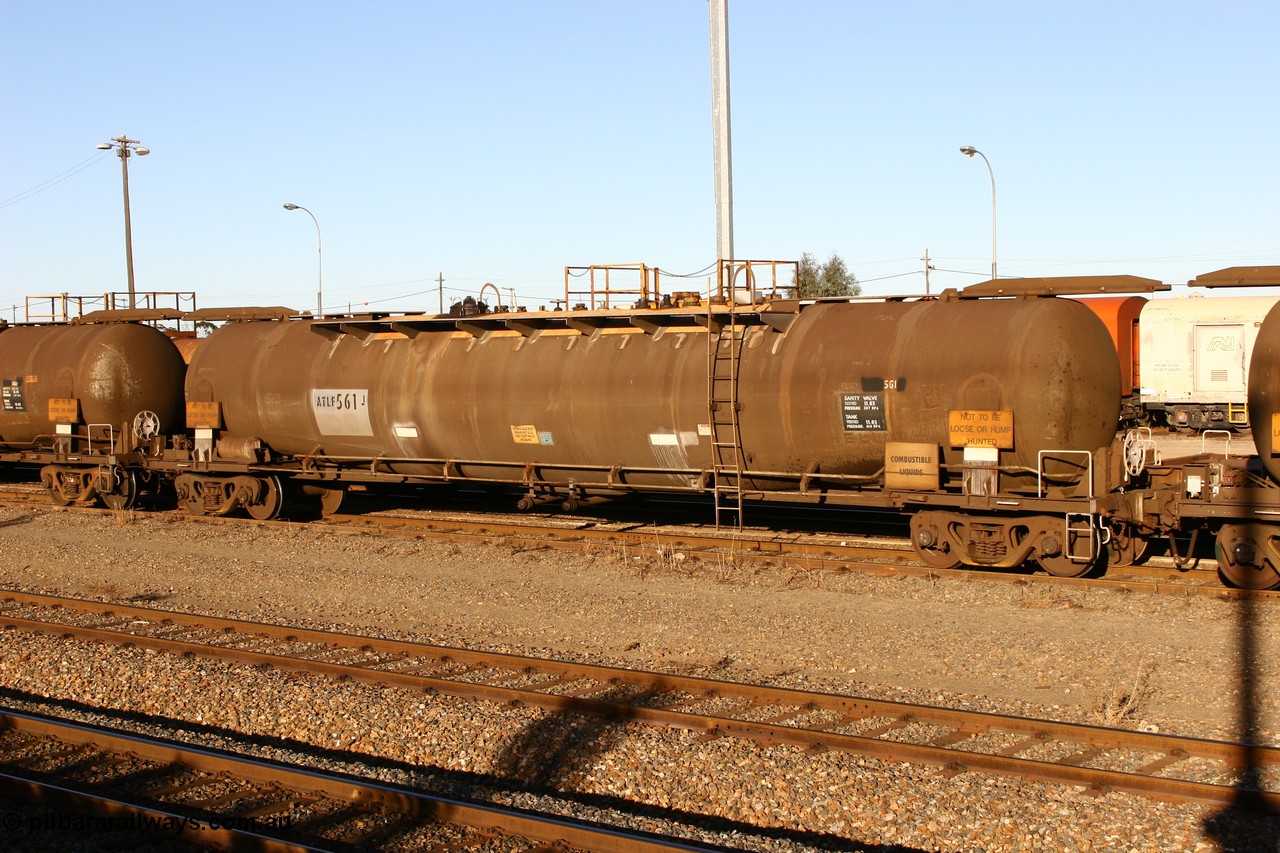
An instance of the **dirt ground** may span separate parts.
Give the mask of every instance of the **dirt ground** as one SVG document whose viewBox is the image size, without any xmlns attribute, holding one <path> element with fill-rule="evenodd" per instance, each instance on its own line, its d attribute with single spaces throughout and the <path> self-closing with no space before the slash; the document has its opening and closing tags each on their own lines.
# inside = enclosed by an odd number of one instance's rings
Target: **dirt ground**
<svg viewBox="0 0 1280 853">
<path fill-rule="evenodd" d="M 468 549 L 413 539 L 264 525 L 227 527 L 184 520 L 176 512 L 76 514 L 51 509 L 0 508 L 5 561 L 0 577 L 7 587 L 145 601 L 162 608 L 212 611 L 268 621 L 347 626 L 359 631 L 745 680 L 766 680 L 846 693 L 1027 712 L 1042 716 L 1183 732 L 1230 734 L 1238 728 L 1242 644 L 1256 645 L 1255 688 L 1267 709 L 1280 708 L 1280 609 L 1219 600 L 961 581 L 868 577 L 722 561 L 713 565 L 652 549 L 604 548 L 588 555 L 548 549 L 519 550 L 499 542 Z M 1280 727 L 1269 715 L 1260 722 L 1268 732 Z"/>
</svg>

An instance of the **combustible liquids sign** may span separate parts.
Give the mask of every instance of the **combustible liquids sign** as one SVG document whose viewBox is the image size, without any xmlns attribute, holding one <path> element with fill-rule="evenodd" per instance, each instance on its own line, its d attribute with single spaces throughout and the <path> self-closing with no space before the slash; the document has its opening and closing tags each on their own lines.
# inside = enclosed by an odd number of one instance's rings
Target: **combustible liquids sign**
<svg viewBox="0 0 1280 853">
<path fill-rule="evenodd" d="M 885 489 L 919 489 L 934 490 L 939 487 L 939 447 L 935 444 L 911 442 L 885 442 Z"/>
<path fill-rule="evenodd" d="M 950 410 L 949 415 L 949 431 L 951 447 L 993 447 L 1003 449 L 1012 449 L 1014 445 L 1014 420 L 1012 411 L 970 410 Z"/>
<path fill-rule="evenodd" d="M 1280 412 L 1272 413 L 1271 426 L 1271 437 L 1272 455 L 1276 455 L 1280 450 L 1276 450 L 1280 447 Z"/>
<path fill-rule="evenodd" d="M 313 413 L 320 432 L 325 435 L 346 436 L 373 436 L 369 413 L 369 395 L 367 389 L 314 389 L 310 392 L 312 403 Z"/>
</svg>

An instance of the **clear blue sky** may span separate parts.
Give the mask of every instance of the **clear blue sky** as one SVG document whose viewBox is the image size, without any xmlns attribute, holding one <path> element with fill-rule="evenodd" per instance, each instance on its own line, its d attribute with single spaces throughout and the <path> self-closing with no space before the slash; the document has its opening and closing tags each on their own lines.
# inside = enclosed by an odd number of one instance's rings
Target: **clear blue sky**
<svg viewBox="0 0 1280 853">
<path fill-rule="evenodd" d="M 94 145 L 125 133 L 153 151 L 129 162 L 137 289 L 194 290 L 201 306 L 268 304 L 313 308 L 317 274 L 316 230 L 306 213 L 281 209 L 286 201 L 308 207 L 321 223 L 325 306 L 436 310 L 438 272 L 451 299 L 491 282 L 536 305 L 561 294 L 564 266 L 642 261 L 677 274 L 700 270 L 715 260 L 708 18 L 705 0 L 499 0 L 392 2 L 89 2 L 0 2 L 0 107 L 9 151 L 0 163 L 0 303 L 7 318 L 26 295 L 126 290 L 120 160 Z M 1280 263 L 1277 2 L 846 2 L 729 0 L 736 256 L 779 259 L 839 252 L 870 294 L 923 292 L 923 251 L 934 257 L 933 289 L 985 279 L 991 260 L 991 188 L 985 165 L 957 150 L 973 144 L 991 159 L 997 187 L 999 266 L 1002 275 L 1137 274 L 1176 283 L 1225 266 Z"/>
</svg>

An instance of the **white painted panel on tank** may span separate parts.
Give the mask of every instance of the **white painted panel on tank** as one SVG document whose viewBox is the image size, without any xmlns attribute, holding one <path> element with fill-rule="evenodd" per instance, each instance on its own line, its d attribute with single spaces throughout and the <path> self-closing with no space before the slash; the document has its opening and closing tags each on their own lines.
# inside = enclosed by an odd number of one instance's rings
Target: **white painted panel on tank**
<svg viewBox="0 0 1280 853">
<path fill-rule="evenodd" d="M 1199 392 L 1222 391 L 1243 391 L 1245 380 L 1244 326 L 1236 324 L 1199 324 L 1194 327 L 1195 390 Z"/>
<path fill-rule="evenodd" d="M 324 435 L 337 436 L 372 436 L 373 432 L 369 415 L 369 396 L 368 389 L 312 389 L 311 394 L 312 409 L 319 432 Z"/>
</svg>

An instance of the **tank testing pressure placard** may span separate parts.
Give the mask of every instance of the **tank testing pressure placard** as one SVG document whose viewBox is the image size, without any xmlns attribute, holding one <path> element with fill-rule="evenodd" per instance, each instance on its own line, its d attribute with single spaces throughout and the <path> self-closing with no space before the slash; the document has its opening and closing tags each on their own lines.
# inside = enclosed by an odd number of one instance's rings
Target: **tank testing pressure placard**
<svg viewBox="0 0 1280 853">
<path fill-rule="evenodd" d="M 887 431 L 883 393 L 861 393 L 849 394 L 841 394 L 844 427 L 845 431 Z"/>
</svg>

